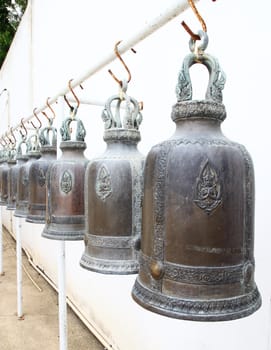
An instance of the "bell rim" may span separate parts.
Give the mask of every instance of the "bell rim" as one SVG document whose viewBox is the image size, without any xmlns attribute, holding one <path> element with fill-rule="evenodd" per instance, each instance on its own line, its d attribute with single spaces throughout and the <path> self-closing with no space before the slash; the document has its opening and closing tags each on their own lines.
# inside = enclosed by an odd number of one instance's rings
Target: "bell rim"
<svg viewBox="0 0 271 350">
<path fill-rule="evenodd" d="M 161 314 L 161 315 L 177 319 L 196 321 L 230 321 L 246 317 L 254 313 L 261 307 L 262 301 L 259 291 L 256 285 L 254 287 L 249 293 L 235 297 L 224 299 L 213 299 L 205 300 L 193 299 L 195 300 L 173 297 L 169 296 L 152 290 L 142 284 L 137 277 L 131 293 L 134 301 L 144 308 L 155 313 Z M 181 303 L 190 303 L 190 307 L 194 302 L 194 306 L 202 304 L 201 305 L 206 308 L 208 304 L 215 303 L 213 304 L 220 303 L 224 305 L 221 308 L 221 312 L 215 312 L 207 314 L 206 312 L 197 310 L 193 312 L 185 312 L 180 306 Z M 248 302 L 244 303 L 245 307 L 240 308 L 233 311 L 226 311 L 225 305 L 231 306 L 233 302 L 241 302 L 247 297 Z M 168 308 L 169 303 L 174 303 L 174 310 Z M 252 298 L 252 302 L 249 301 Z"/>
<path fill-rule="evenodd" d="M 137 274 L 139 270 L 139 264 L 136 259 L 132 260 L 126 260 L 100 259 L 93 257 L 91 257 L 84 252 L 80 260 L 80 266 L 90 271 L 108 275 L 120 275 Z"/>
</svg>

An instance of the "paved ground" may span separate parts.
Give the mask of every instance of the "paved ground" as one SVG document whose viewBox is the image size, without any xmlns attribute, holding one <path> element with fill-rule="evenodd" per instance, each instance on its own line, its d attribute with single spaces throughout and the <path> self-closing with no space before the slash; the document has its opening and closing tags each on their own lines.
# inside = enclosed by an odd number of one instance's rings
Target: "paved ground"
<svg viewBox="0 0 271 350">
<path fill-rule="evenodd" d="M 18 320 L 16 313 L 17 308 L 16 289 L 16 260 L 15 243 L 12 237 L 3 229 L 3 254 L 4 276 L 0 276 L 0 350 L 55 350 L 59 349 L 58 334 L 58 317 L 57 294 L 54 290 L 29 264 L 26 257 L 23 255 L 23 264 L 27 271 L 42 290 L 38 290 L 31 281 L 23 269 L 23 310 L 25 315 L 24 320 Z M 68 307 L 68 350 L 103 350 L 104 348 L 73 312 Z"/>
</svg>

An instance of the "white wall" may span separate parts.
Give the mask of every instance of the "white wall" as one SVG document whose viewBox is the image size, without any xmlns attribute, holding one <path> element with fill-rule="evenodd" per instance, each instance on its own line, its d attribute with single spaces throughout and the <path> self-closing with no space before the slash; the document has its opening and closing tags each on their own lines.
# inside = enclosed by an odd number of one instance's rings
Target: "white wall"
<svg viewBox="0 0 271 350">
<path fill-rule="evenodd" d="M 218 58 L 227 75 L 224 98 L 228 116 L 222 128 L 228 137 L 245 145 L 253 157 L 256 176 L 256 216 L 255 239 L 256 279 L 263 301 L 261 309 L 247 318 L 228 322 L 208 323 L 175 320 L 146 311 L 131 300 L 130 292 L 136 276 L 105 276 L 86 271 L 78 266 L 83 249 L 83 242 L 67 242 L 67 284 L 68 296 L 89 321 L 116 350 L 161 350 L 167 348 L 174 350 L 214 350 L 218 349 L 270 350 L 270 308 L 271 288 L 269 268 L 271 264 L 269 219 L 270 175 L 271 170 L 269 153 L 271 142 L 269 134 L 270 66 L 271 53 L 268 46 L 270 33 L 269 20 L 271 5 L 270 1 L 222 1 L 200 0 L 198 7 L 206 21 L 209 35 L 209 46 L 207 50 Z M 112 50 L 116 41 L 127 38 L 150 19 L 162 13 L 166 6 L 176 1 L 150 0 L 146 1 L 104 0 L 95 1 L 83 0 L 72 1 L 68 0 L 33 0 L 24 17 L 10 51 L 0 73 L 0 90 L 7 88 L 10 94 L 9 116 L 4 94 L 0 99 L 0 112 L 3 117 L 0 126 L 0 135 L 7 130 L 9 117 L 11 126 L 17 124 L 20 118 L 29 116 L 34 108 L 44 104 L 48 96 L 52 96 L 67 84 L 68 80 L 79 76 L 108 51 Z M 135 47 L 137 54 L 130 52 L 123 55 L 133 74 L 128 93 L 138 99 L 144 101 L 143 122 L 141 129 L 142 140 L 138 148 L 146 154 L 152 145 L 169 137 L 174 132 L 174 125 L 170 118 L 171 107 L 175 101 L 175 86 L 183 58 L 188 52 L 188 35 L 179 24 L 183 19 L 195 31 L 201 27 L 190 9 Z M 57 243 L 40 237 L 43 226 L 23 223 L 23 245 L 32 256 L 35 262 L 53 281 L 57 282 L 56 261 Z M 102 152 L 105 146 L 102 140 L 103 125 L 100 117 L 102 106 L 81 106 L 78 114 L 86 125 L 88 149 L 85 154 L 89 159 Z M 108 74 L 106 68 L 84 83 L 84 90 L 76 89 L 79 96 L 104 101 L 118 91 L 118 86 Z M 202 97 L 206 84 L 206 73 L 192 68 L 194 86 L 204 86 L 195 94 Z M 11 229 L 14 225 L 11 212 L 3 212 L 4 224 Z M 124 72 L 116 60 L 109 66 L 120 78 Z"/>
</svg>

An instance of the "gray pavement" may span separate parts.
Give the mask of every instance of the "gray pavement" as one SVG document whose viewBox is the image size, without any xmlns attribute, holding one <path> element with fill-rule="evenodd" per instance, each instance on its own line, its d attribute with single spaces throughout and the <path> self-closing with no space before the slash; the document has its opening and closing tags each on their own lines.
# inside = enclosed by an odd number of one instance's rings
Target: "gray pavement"
<svg viewBox="0 0 271 350">
<path fill-rule="evenodd" d="M 16 275 L 16 244 L 12 237 L 3 229 L 3 257 L 4 275 L 0 277 L 0 350 L 44 350 L 55 350 L 59 349 L 58 333 L 58 296 L 54 289 L 45 281 L 43 277 L 36 272 L 28 262 L 26 257 L 23 253 L 23 265 L 27 272 L 23 270 L 23 304 L 24 320 L 18 320 L 16 313 L 17 308 Z M 104 348 L 69 307 L 68 310 L 68 350 L 104 350 Z M 37 284 L 41 290 L 38 289 L 27 275 L 28 273 Z"/>
</svg>

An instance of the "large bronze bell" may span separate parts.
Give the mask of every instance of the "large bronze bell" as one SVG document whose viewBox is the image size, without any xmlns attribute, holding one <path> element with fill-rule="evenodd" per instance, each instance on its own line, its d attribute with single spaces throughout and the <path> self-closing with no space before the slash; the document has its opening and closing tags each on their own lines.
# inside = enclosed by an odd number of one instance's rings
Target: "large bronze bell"
<svg viewBox="0 0 271 350">
<path fill-rule="evenodd" d="M 82 240 L 84 236 L 85 225 L 84 206 L 84 181 L 85 171 L 87 164 L 87 160 L 84 155 L 86 144 L 84 140 L 86 133 L 84 126 L 81 120 L 72 115 L 72 116 L 64 120 L 60 129 L 62 140 L 60 147 L 62 154 L 60 158 L 51 164 L 47 178 L 47 196 L 46 219 L 46 224 L 41 235 L 46 238 L 60 240 Z M 75 140 L 71 140 L 71 124 L 77 124 Z"/>
<path fill-rule="evenodd" d="M 176 125 L 176 132 L 170 139 L 153 147 L 147 157 L 145 171 L 145 186 L 143 208 L 143 226 L 140 261 L 140 271 L 132 292 L 133 298 L 146 309 L 175 318 L 204 321 L 230 320 L 247 316 L 256 311 L 261 306 L 261 298 L 254 280 L 254 260 L 253 251 L 254 229 L 254 178 L 252 161 L 245 147 L 226 138 L 221 132 L 220 125 L 227 115 L 222 100 L 222 90 L 226 79 L 216 59 L 204 52 L 207 41 L 207 33 L 199 32 L 202 42 L 197 53 L 192 53 L 185 57 L 178 79 L 177 92 L 177 102 L 173 107 L 172 118 Z M 192 100 L 192 88 L 189 73 L 189 67 L 196 63 L 200 63 L 207 67 L 209 74 L 209 82 L 205 100 Z M 192 50 L 195 44 L 191 41 Z"/>
<path fill-rule="evenodd" d="M 32 164 L 29 171 L 29 195 L 28 214 L 26 218 L 26 222 L 37 223 L 45 223 L 46 213 L 46 177 L 49 167 L 52 162 L 56 160 L 57 130 L 51 125 L 44 128 L 40 131 L 39 135 L 41 158 L 37 161 Z"/>
<path fill-rule="evenodd" d="M 85 182 L 86 188 L 86 197 L 85 201 L 86 219 L 85 251 L 80 262 L 82 267 L 97 272 L 111 274 L 128 274 L 138 272 L 138 254 L 140 243 L 142 212 L 141 206 L 143 187 L 143 173 L 144 157 L 137 149 L 137 144 L 140 140 L 140 133 L 138 129 L 142 119 L 138 102 L 125 94 L 121 97 L 113 96 L 107 101 L 102 116 L 105 123 L 104 139 L 107 144 L 107 148 L 104 154 L 90 162 L 87 169 Z M 125 114 L 122 122 L 120 116 L 120 109 L 122 102 L 125 106 Z M 114 116 L 112 110 L 113 101 L 118 101 Z"/>
<path fill-rule="evenodd" d="M 16 208 L 14 214 L 14 216 L 18 217 L 22 217 L 26 218 L 28 214 L 29 192 L 29 174 L 30 168 L 33 162 L 37 161 L 40 157 L 40 146 L 37 132 L 28 138 L 27 143 L 27 150 L 26 154 L 29 159 L 19 167 L 19 171 L 17 181 L 17 187 Z"/>
</svg>

